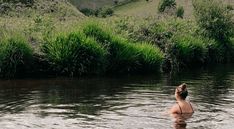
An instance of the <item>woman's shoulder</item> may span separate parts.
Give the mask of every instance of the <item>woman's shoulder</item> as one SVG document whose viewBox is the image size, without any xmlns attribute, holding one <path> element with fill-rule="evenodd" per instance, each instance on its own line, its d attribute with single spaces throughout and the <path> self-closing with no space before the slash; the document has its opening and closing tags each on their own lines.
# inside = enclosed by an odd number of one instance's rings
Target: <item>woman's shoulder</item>
<svg viewBox="0 0 234 129">
<path fill-rule="evenodd" d="M 174 104 L 171 108 L 169 112 L 172 114 L 176 114 L 180 113 L 180 109 L 178 104 Z"/>
</svg>

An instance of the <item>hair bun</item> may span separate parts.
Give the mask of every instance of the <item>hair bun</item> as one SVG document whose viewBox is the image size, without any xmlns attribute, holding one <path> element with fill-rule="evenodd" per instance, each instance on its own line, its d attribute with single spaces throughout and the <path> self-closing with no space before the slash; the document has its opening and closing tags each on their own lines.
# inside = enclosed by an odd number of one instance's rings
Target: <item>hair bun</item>
<svg viewBox="0 0 234 129">
<path fill-rule="evenodd" d="M 187 84 L 185 83 L 184 82 L 181 86 L 181 88 L 183 91 L 187 88 Z"/>
</svg>

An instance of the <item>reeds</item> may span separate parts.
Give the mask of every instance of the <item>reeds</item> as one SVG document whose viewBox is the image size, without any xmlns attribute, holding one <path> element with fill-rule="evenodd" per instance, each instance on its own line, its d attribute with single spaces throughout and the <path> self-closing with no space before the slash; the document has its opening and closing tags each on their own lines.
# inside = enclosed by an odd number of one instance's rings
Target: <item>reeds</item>
<svg viewBox="0 0 234 129">
<path fill-rule="evenodd" d="M 25 74 L 30 67 L 32 59 L 32 54 L 33 52 L 30 46 L 29 45 L 23 38 L 19 37 L 14 37 L 16 38 L 8 38 L 1 41 L 0 46 L 0 76 L 3 77 L 12 77 L 16 76 L 20 74 Z"/>
</svg>

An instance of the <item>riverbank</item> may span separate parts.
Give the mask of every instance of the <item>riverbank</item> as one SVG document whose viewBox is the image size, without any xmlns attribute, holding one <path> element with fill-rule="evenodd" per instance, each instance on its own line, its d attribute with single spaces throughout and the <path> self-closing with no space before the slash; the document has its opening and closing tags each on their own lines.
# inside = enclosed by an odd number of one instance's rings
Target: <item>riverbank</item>
<svg viewBox="0 0 234 129">
<path fill-rule="evenodd" d="M 230 63 L 234 62 L 234 54 L 233 15 L 229 6 L 215 3 L 202 7 L 197 3 L 194 18 L 190 19 L 178 17 L 173 13 L 161 13 L 159 19 L 158 15 L 149 17 L 121 16 L 116 15 L 112 17 L 104 18 L 99 18 L 87 17 L 75 12 L 66 14 L 61 22 L 61 13 L 52 13 L 40 15 L 33 15 L 28 18 L 26 16 L 14 17 L 13 18 L 22 20 L 18 25 L 23 21 L 27 21 L 22 25 L 26 28 L 18 30 L 16 25 L 8 30 L 5 25 L 9 26 L 6 19 L 10 16 L 3 16 L 0 18 L 6 20 L 2 22 L 0 53 L 0 76 L 4 78 L 26 76 L 50 75 L 53 76 L 80 76 L 93 75 L 141 73 L 152 73 L 178 71 L 185 68 L 191 69 L 195 67 L 200 67 L 209 64 L 226 63 Z M 68 6 L 71 10 L 75 9 L 67 3 L 62 4 Z M 216 20 L 209 18 L 212 14 Z M 30 7 L 27 11 L 33 12 Z M 28 21 L 34 22 L 28 25 Z M 56 5 L 60 8 L 60 3 Z M 216 31 L 221 26 L 223 28 Z M 207 10 L 207 8 L 215 11 Z M 201 12 L 198 10 L 206 10 Z"/>
</svg>

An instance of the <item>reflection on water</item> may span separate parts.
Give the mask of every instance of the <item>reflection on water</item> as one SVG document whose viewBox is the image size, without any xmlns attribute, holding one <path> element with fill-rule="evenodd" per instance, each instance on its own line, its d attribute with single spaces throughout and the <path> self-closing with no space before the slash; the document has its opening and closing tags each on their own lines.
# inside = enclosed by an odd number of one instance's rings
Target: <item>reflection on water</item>
<svg viewBox="0 0 234 129">
<path fill-rule="evenodd" d="M 180 73 L 173 75 L 160 75 L 148 76 L 144 75 L 140 76 L 132 76 L 101 78 L 96 78 L 66 79 L 62 78 L 50 79 L 30 79 L 9 81 L 5 80 L 0 81 L 0 127 L 6 129 L 12 129 L 16 128 L 25 129 L 45 129 L 60 128 L 64 129 L 91 128 L 108 128 L 112 129 L 127 128 L 176 128 L 180 129 L 187 128 L 204 128 L 208 129 L 231 128 L 234 126 L 234 72 L 234 68 L 227 66 L 220 66 L 203 70 L 198 70 Z M 191 101 L 196 105 L 197 111 L 191 116 L 171 116 L 163 113 L 175 103 L 174 94 L 174 87 L 183 82 L 187 82 Z"/>
</svg>

